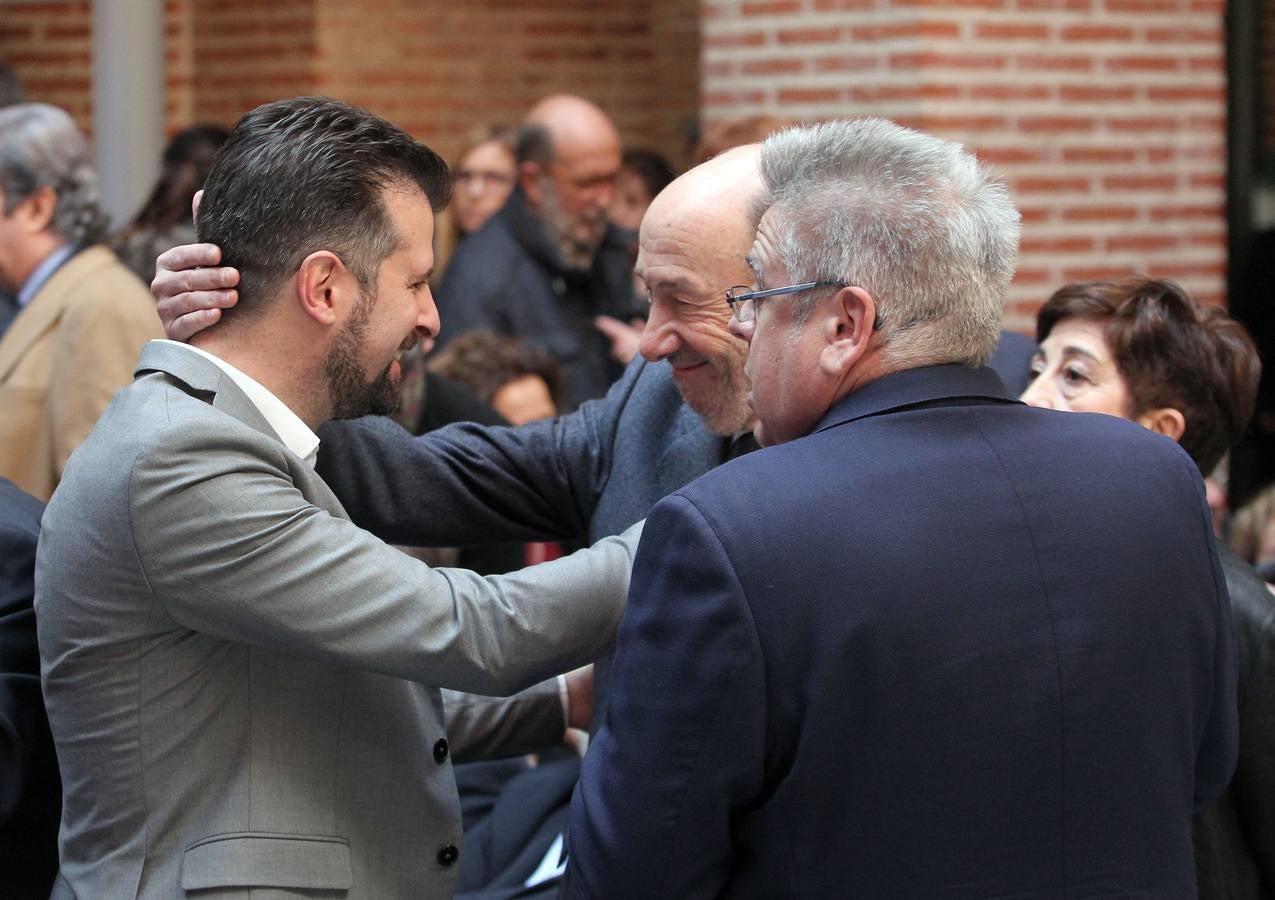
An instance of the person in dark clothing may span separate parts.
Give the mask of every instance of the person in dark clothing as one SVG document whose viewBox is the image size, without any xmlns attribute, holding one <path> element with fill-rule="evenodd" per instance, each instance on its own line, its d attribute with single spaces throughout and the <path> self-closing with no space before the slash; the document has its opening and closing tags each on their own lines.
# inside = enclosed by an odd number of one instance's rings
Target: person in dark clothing
<svg viewBox="0 0 1275 900">
<path fill-rule="evenodd" d="M 630 249 L 632 235 L 609 224 L 607 217 L 621 160 L 619 135 L 601 109 L 581 98 L 561 95 L 543 99 L 530 113 L 517 139 L 518 186 L 501 211 L 462 243 L 452 259 L 437 292 L 440 315 L 447 325 L 438 346 L 466 331 L 485 328 L 522 339 L 545 349 L 564 367 L 568 388 L 566 410 L 574 409 L 585 400 L 602 396 L 624 369 L 611 357 L 609 340 L 594 327 L 595 316 L 604 315 L 626 321 L 645 312 L 632 287 Z"/>
<path fill-rule="evenodd" d="M 33 607 L 35 555 L 43 504 L 0 477 L 0 893 L 11 900 L 48 897 L 58 867 L 57 838 L 61 801 L 61 788 L 56 757 L 41 692 L 35 616 Z"/>
<path fill-rule="evenodd" d="M 1131 419 L 1178 442 L 1205 476 L 1213 470 L 1227 450 L 1240 439 L 1254 412 L 1261 367 L 1256 348 L 1246 331 L 1221 308 L 1199 304 L 1172 282 L 1136 278 L 1125 281 L 1072 284 L 1061 288 L 1039 309 L 1037 331 L 1040 347 L 1032 363 L 1033 380 L 1021 399 L 1032 405 L 1075 411 L 1101 412 Z M 1219 543 L 1219 555 L 1230 599 L 1238 663 L 1239 755 L 1235 774 L 1224 794 L 1195 819 L 1194 838 L 1198 889 L 1201 898 L 1267 898 L 1275 896 L 1275 600 L 1251 566 Z"/>
</svg>

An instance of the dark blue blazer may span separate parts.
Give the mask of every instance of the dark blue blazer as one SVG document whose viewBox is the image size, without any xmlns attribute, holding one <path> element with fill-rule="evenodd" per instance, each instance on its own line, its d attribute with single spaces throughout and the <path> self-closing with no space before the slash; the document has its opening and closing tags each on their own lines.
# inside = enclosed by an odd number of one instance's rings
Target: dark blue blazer
<svg viewBox="0 0 1275 900">
<path fill-rule="evenodd" d="M 1236 754 L 1234 648 L 1224 587 L 1198 471 L 1175 443 L 1114 417 L 1057 413 L 1012 403 L 991 371 L 942 365 L 889 376 L 842 399 L 809 437 L 725 464 L 659 503 L 649 516 L 619 637 L 605 722 L 588 754 L 572 807 L 569 842 L 574 895 L 585 897 L 1193 897 L 1192 814 L 1226 786 Z"/>
</svg>

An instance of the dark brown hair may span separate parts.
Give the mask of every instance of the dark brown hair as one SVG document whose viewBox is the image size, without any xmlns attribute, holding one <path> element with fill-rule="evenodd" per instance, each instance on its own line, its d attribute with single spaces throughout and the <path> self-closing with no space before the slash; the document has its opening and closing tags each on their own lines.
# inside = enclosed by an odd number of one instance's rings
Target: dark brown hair
<svg viewBox="0 0 1275 900">
<path fill-rule="evenodd" d="M 562 408 L 564 383 L 559 364 L 541 348 L 489 330 L 477 330 L 462 334 L 446 345 L 428 364 L 429 370 L 458 381 L 488 404 L 501 387 L 524 376 L 539 376 L 545 383 L 556 408 Z"/>
<path fill-rule="evenodd" d="M 1149 410 L 1167 407 L 1177 409 L 1185 418 L 1185 429 L 1179 441 L 1205 476 L 1209 474 L 1232 445 L 1240 439 L 1254 412 L 1261 366 L 1257 350 L 1245 329 L 1221 308 L 1196 302 L 1177 283 L 1139 277 L 1115 282 L 1091 282 L 1066 285 L 1052 295 L 1037 313 L 1037 341 L 1044 341 L 1058 322 L 1069 319 L 1081 319 L 1103 324 L 1106 341 L 1130 395 L 1134 417 Z"/>
</svg>

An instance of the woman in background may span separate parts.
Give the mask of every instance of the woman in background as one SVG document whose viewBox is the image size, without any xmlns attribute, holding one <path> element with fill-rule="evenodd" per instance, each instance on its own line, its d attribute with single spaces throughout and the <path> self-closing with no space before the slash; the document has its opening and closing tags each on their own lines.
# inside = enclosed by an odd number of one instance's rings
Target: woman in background
<svg viewBox="0 0 1275 900">
<path fill-rule="evenodd" d="M 195 242 L 196 238 L 191 206 L 194 194 L 201 189 L 217 152 L 229 137 L 228 131 L 216 125 L 196 125 L 179 132 L 169 143 L 163 154 L 161 175 L 152 192 L 132 222 L 113 239 L 112 246 L 123 263 L 148 285 L 155 274 L 155 260 L 160 253 L 172 247 Z"/>
<path fill-rule="evenodd" d="M 1205 477 L 1242 435 L 1254 411 L 1261 366 L 1255 346 L 1241 325 L 1219 308 L 1199 304 L 1172 282 L 1138 278 L 1120 282 L 1097 282 L 1064 286 L 1041 307 L 1037 319 L 1038 350 L 1032 362 L 1032 380 L 1021 398 L 1030 405 L 1070 411 L 1104 413 L 1131 420 L 1180 443 Z M 1225 547 L 1218 548 L 1230 598 L 1238 657 L 1239 757 L 1232 783 L 1213 806 L 1196 817 L 1194 834 L 1198 885 L 1200 898 L 1265 898 L 1275 896 L 1275 600 L 1252 568 Z"/>
</svg>

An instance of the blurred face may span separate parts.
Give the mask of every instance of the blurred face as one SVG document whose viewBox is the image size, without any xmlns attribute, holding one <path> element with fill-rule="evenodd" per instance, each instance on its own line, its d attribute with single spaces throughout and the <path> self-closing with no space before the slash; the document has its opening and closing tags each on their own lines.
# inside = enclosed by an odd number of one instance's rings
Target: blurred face
<svg viewBox="0 0 1275 900">
<path fill-rule="evenodd" d="M 667 360 L 682 397 L 716 435 L 731 435 L 746 428 L 752 416 L 746 401 L 747 384 L 743 369 L 747 346 L 731 335 L 729 328 L 730 313 L 723 291 L 751 278 L 742 261 L 750 238 L 747 222 L 733 218 L 717 223 L 708 217 L 689 215 L 685 219 L 674 217 L 677 223 L 648 220 L 641 231 L 636 272 L 648 291 L 650 311 L 638 350 L 649 361 Z"/>
<path fill-rule="evenodd" d="M 628 169 L 621 169 L 615 183 L 615 194 L 610 213 L 611 221 L 619 227 L 636 232 L 640 227 L 643 216 L 653 198 L 649 193 L 645 182 L 638 174 Z"/>
<path fill-rule="evenodd" d="M 1103 323 L 1082 319 L 1065 319 L 1054 325 L 1047 339 L 1040 344 L 1031 364 L 1032 380 L 1021 398 L 1028 405 L 1070 411 L 1103 413 L 1124 418 L 1133 418 L 1132 398 L 1118 370 L 1103 333 Z"/>
<path fill-rule="evenodd" d="M 374 294 L 363 293 L 329 352 L 326 364 L 333 419 L 394 412 L 399 405 L 402 374 L 401 356 L 424 339 L 427 353 L 440 326 L 428 281 L 433 269 L 433 215 L 427 198 L 419 190 L 387 189 L 382 198 L 401 243 L 380 263 Z"/>
<path fill-rule="evenodd" d="M 557 158 L 538 176 L 536 196 L 532 202 L 556 239 L 568 264 L 577 269 L 588 268 L 606 230 L 609 210 L 614 196 L 615 179 L 620 167 L 621 153 L 618 141 L 611 137 L 565 140 L 556 147 Z"/>
<path fill-rule="evenodd" d="M 557 412 L 550 390 L 544 379 L 537 375 L 525 375 L 503 384 L 491 397 L 491 406 L 511 423 L 516 425 L 556 416 Z"/>
<path fill-rule="evenodd" d="M 499 142 L 489 141 L 476 145 L 464 155 L 453 171 L 454 189 L 451 209 L 460 234 L 467 235 L 477 230 L 502 207 L 512 191 L 516 174 L 515 160 L 509 149 Z"/>
<path fill-rule="evenodd" d="M 810 433 L 835 400 L 834 385 L 820 374 L 819 357 L 825 343 L 813 316 L 800 326 L 794 322 L 795 294 L 754 300 L 755 317 L 752 322 L 742 323 L 732 320 L 731 331 L 749 344 L 745 371 L 752 388 L 746 397 L 757 418 L 755 434 L 761 446 L 770 446 L 800 438 Z M 749 256 L 755 289 L 761 290 L 788 285 L 791 280 L 775 249 L 773 217 L 768 212 L 760 222 L 755 242 Z"/>
</svg>

